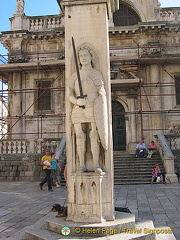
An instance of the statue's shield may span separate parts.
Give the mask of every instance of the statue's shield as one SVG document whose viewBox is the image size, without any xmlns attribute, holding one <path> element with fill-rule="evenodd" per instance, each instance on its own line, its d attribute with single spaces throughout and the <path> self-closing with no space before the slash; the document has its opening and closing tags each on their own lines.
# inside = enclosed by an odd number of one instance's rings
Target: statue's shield
<svg viewBox="0 0 180 240">
<path fill-rule="evenodd" d="M 95 99 L 94 110 L 95 119 L 98 131 L 100 138 L 101 143 L 104 149 L 107 150 L 108 148 L 108 120 L 107 103 L 106 96 L 99 96 Z"/>
</svg>

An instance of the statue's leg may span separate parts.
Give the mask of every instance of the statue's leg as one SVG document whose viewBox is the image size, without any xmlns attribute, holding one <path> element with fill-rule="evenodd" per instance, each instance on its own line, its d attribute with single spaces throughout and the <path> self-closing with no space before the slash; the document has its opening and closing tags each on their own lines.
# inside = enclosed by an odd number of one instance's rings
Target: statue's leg
<svg viewBox="0 0 180 240">
<path fill-rule="evenodd" d="M 81 124 L 74 124 L 74 126 L 76 137 L 76 145 L 77 153 L 79 158 L 80 164 L 78 171 L 82 171 L 80 172 L 86 171 L 85 162 L 85 143 L 86 137 L 84 132 L 83 132 Z"/>
<path fill-rule="evenodd" d="M 98 132 L 96 128 L 96 124 L 95 123 L 91 123 L 91 130 L 89 136 L 90 136 L 91 150 L 93 158 L 93 163 L 94 171 L 97 172 L 102 172 L 102 171 L 99 165 L 99 151 L 100 153 L 99 147 L 98 136 Z"/>
</svg>

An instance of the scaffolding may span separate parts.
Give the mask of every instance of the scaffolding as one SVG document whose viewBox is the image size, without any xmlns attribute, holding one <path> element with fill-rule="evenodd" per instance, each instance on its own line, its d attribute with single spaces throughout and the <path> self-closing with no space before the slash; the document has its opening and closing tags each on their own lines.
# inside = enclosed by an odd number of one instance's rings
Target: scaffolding
<svg viewBox="0 0 180 240">
<path fill-rule="evenodd" d="M 59 74 L 55 77 L 51 83 L 51 86 L 47 86 L 46 88 L 38 88 L 40 87 L 33 88 L 5 89 L 2 87 L 0 89 L 2 102 L 7 102 L 8 98 L 12 95 L 21 94 L 32 94 L 32 96 L 36 96 L 32 104 L 26 108 L 24 112 L 20 115 L 14 115 L 10 114 L 2 119 L 1 118 L 1 123 L 5 122 L 4 125 L 8 125 L 8 120 L 13 120 L 14 122 L 10 127 L 9 125 L 5 133 L 3 132 L 0 139 L 4 139 L 13 135 L 16 135 L 16 133 L 12 133 L 11 131 L 16 124 L 22 119 L 29 120 L 33 119 L 38 122 L 37 132 L 23 132 L 18 134 L 24 135 L 24 134 L 28 136 L 29 134 L 38 136 L 38 138 L 43 138 L 43 134 L 47 134 L 47 132 L 43 133 L 42 128 L 43 124 L 43 120 L 49 118 L 54 119 L 61 118 L 65 118 L 65 113 L 57 114 L 46 114 L 41 110 L 37 113 L 33 115 L 29 115 L 28 112 L 36 103 L 47 91 L 56 92 L 64 92 L 64 87 L 51 87 L 55 82 L 64 72 L 64 61 L 62 60 L 55 64 L 48 64 L 45 62 L 40 62 L 38 57 L 45 54 L 43 53 L 36 53 L 37 59 L 38 61 L 33 63 L 27 64 L 25 68 L 23 63 L 14 63 L 13 65 L 12 58 L 15 62 L 19 58 L 20 54 L 10 54 L 7 61 L 11 63 L 6 65 L 3 61 L 3 65 L 0 71 L 0 77 L 2 84 L 7 84 L 9 80 L 8 77 L 9 67 L 11 72 L 20 72 L 24 75 L 24 79 L 29 73 L 29 71 L 35 70 L 37 74 L 37 81 L 39 78 L 39 74 L 41 70 L 47 73 L 50 71 L 58 70 Z M 62 135 L 66 132 L 59 131 L 55 133 Z M 38 91 L 42 91 L 40 95 L 37 94 Z M 62 54 L 61 49 L 58 53 Z M 6 58 L 1 55 L 4 59 Z"/>
<path fill-rule="evenodd" d="M 174 109 L 164 109 L 152 110 L 150 100 L 149 102 L 149 97 L 171 97 L 180 98 L 180 82 L 170 72 L 165 69 L 166 64 L 170 63 L 172 60 L 174 64 L 175 63 L 179 63 L 180 55 L 180 45 L 178 44 L 170 45 L 166 44 L 157 48 L 157 42 L 154 47 L 153 44 L 149 46 L 140 46 L 137 42 L 133 40 L 137 47 L 131 46 L 133 47 L 114 47 L 112 48 L 115 52 L 119 50 L 121 52 L 128 49 L 133 50 L 137 54 L 136 58 L 124 59 L 120 56 L 113 56 L 111 60 L 111 64 L 113 62 L 118 63 L 131 62 L 137 65 L 137 71 L 136 73 L 139 80 L 138 86 L 139 90 L 138 94 L 132 95 L 131 93 L 131 97 L 139 97 L 139 110 L 132 112 L 127 112 L 127 111 L 120 113 L 113 113 L 116 114 L 128 116 L 133 114 L 140 116 L 140 132 L 141 132 L 140 136 L 142 140 L 144 137 L 144 132 L 147 132 L 155 130 L 159 130 L 165 133 L 169 132 L 169 128 L 144 128 L 143 123 L 143 115 L 160 115 L 167 114 L 175 116 L 175 115 L 179 117 L 180 112 L 180 108 Z M 172 82 L 161 82 L 159 79 L 156 83 L 150 82 L 143 82 L 141 78 L 141 66 L 151 64 L 156 64 L 156 65 L 174 81 Z M 156 89 L 157 87 L 161 87 L 161 89 L 169 87 L 173 88 L 178 90 L 173 93 L 161 93 L 157 94 L 153 93 L 153 89 Z M 171 49 L 173 48 L 175 49 L 173 53 L 175 57 L 162 56 L 162 52 L 166 51 L 163 49 Z M 143 103 L 142 98 L 146 98 L 148 104 L 149 110 L 143 110 Z M 180 124 L 171 126 L 176 133 L 180 133 Z M 123 88 L 123 84 L 119 84 L 115 83 L 115 89 L 119 88 Z M 126 83 L 126 87 L 132 88 L 133 83 Z M 116 95 L 116 97 L 123 97 L 127 96 L 126 92 L 123 96 L 122 92 L 120 95 Z M 151 88 L 150 93 L 146 92 Z M 110 81 L 113 82 L 113 80 Z"/>
<path fill-rule="evenodd" d="M 34 58 L 34 62 L 30 62 L 23 60 L 27 63 L 21 62 L 16 62 L 22 54 L 10 54 L 8 57 L 9 64 L 6 64 L 7 62 L 6 56 L 0 55 L 2 64 L 0 68 L 0 75 L 1 83 L 0 98 L 3 106 L 8 104 L 8 97 L 12 94 L 31 94 L 36 97 L 38 90 L 41 90 L 41 94 L 37 97 L 35 99 L 31 105 L 26 107 L 25 111 L 20 115 L 9 115 L 6 117 L 1 117 L 0 121 L 1 129 L 1 139 L 5 139 L 7 136 L 10 137 L 17 134 L 10 131 L 21 119 L 30 120 L 36 120 L 38 124 L 37 132 L 22 132 L 18 134 L 27 135 L 35 135 L 39 138 L 43 138 L 48 133 L 43 131 L 43 119 L 57 119 L 62 118 L 65 123 L 65 112 L 58 114 L 53 113 L 49 114 L 44 113 L 42 109 L 33 115 L 29 115 L 28 112 L 43 95 L 47 91 L 57 92 L 59 93 L 65 91 L 65 87 L 52 87 L 53 83 L 63 74 L 65 69 L 64 50 L 59 51 L 46 53 L 39 52 L 33 53 L 23 53 L 23 59 L 28 59 L 30 56 Z M 160 56 L 162 49 L 159 52 L 153 53 L 148 52 L 154 48 L 151 46 L 147 47 L 141 46 L 135 42 L 135 45 L 129 48 L 134 50 L 137 54 L 134 58 L 130 58 L 122 59 L 122 57 L 111 55 L 111 66 L 114 63 L 122 64 L 125 62 L 134 62 L 137 66 L 137 78 L 140 80 L 136 86 L 139 90 L 135 95 L 131 94 L 131 97 L 139 97 L 139 106 L 136 111 L 114 112 L 112 113 L 126 116 L 133 115 L 140 116 L 141 134 L 142 139 L 144 136 L 144 132 L 155 130 L 161 130 L 166 132 L 170 129 L 161 127 L 160 129 L 144 128 L 143 123 L 143 115 L 151 115 L 174 114 L 179 116 L 180 110 L 178 109 L 164 109 L 155 110 L 151 109 L 151 104 L 148 97 L 180 97 L 179 92 L 169 93 L 154 94 L 152 90 L 158 87 L 165 88 L 170 87 L 179 88 L 180 81 L 177 81 L 175 77 L 170 72 L 165 69 L 165 64 L 169 61 L 178 62 L 179 60 L 178 54 L 180 53 L 180 45 L 176 44 L 173 47 L 176 51 L 176 57 L 167 57 L 165 58 Z M 26 77 L 31 70 L 36 71 L 37 79 L 39 78 L 39 73 L 43 71 L 46 73 L 51 72 L 55 70 L 60 72 L 53 81 L 52 84 L 45 88 L 34 88 L 4 89 L 8 82 L 8 72 L 20 72 Z M 164 72 L 169 75 L 173 82 L 159 82 L 154 83 L 150 82 L 142 82 L 140 73 L 142 64 L 144 65 L 149 64 L 149 62 L 156 64 Z M 53 55 L 54 53 L 61 56 L 59 59 L 55 60 L 50 63 L 45 61 L 39 61 L 44 58 L 44 54 L 49 54 Z M 115 51 L 129 49 L 126 47 L 114 47 L 109 49 Z M 65 128 L 64 131 L 48 132 L 49 134 L 53 133 L 63 136 L 65 133 Z M 145 97 L 149 108 L 148 110 L 143 108 L 143 100 Z M 115 87 L 117 89 L 122 89 L 122 84 L 116 82 Z M 126 83 L 126 88 L 132 88 L 132 83 Z M 13 120 L 14 122 L 11 126 L 7 124 L 9 120 Z M 172 45 L 167 45 L 163 48 L 172 48 Z M 126 94 L 116 95 L 119 97 L 127 96 Z M 179 132 L 179 126 L 176 126 L 176 131 Z M 111 81 L 113 91 L 113 84 L 114 78 Z M 118 69 L 120 75 L 121 74 L 120 69 Z"/>
</svg>

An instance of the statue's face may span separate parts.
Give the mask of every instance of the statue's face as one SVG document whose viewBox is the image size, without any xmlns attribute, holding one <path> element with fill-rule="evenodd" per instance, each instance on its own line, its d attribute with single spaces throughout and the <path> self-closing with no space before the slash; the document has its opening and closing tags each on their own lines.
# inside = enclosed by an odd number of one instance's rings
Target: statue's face
<svg viewBox="0 0 180 240">
<path fill-rule="evenodd" d="M 79 55 L 80 63 L 85 66 L 91 64 L 91 56 L 88 50 L 84 49 L 82 49 L 81 51 L 80 49 Z"/>
</svg>

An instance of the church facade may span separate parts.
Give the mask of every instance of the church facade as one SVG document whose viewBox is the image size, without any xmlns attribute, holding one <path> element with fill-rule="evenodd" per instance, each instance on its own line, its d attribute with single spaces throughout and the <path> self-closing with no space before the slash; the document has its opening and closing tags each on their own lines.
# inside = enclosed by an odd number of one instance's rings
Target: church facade
<svg viewBox="0 0 180 240">
<path fill-rule="evenodd" d="M 137 142 L 143 138 L 147 144 L 152 140 L 156 141 L 155 135 L 167 133 L 171 127 L 179 134 L 180 122 L 180 17 L 180 8 L 162 8 L 158 0 L 119 0 L 120 7 L 109 21 L 109 40 L 111 75 L 112 115 L 113 151 L 125 151 L 129 153 L 134 153 Z M 59 15 L 43 16 L 26 16 L 24 12 L 24 6 L 18 7 L 11 19 L 11 29 L 1 33 L 0 40 L 8 50 L 8 63 L 0 65 L 1 79 L 8 83 L 8 113 L 7 120 L 8 128 L 7 133 L 2 136 L 1 146 L 2 154 L 21 154 L 26 160 L 26 154 L 41 154 L 45 147 L 55 148 L 61 138 L 65 137 L 66 130 L 65 125 L 66 118 L 65 111 L 65 84 L 67 80 L 65 76 L 65 24 L 63 12 Z M 32 161 L 29 167 L 33 168 L 34 161 L 32 156 Z M 29 171 L 24 170 L 24 178 Z M 60 1 L 58 2 L 61 9 Z"/>
</svg>

